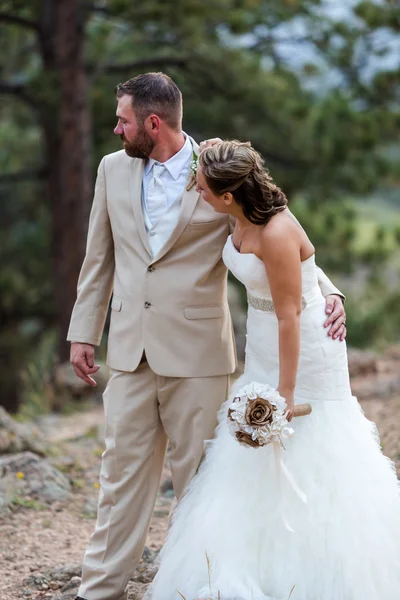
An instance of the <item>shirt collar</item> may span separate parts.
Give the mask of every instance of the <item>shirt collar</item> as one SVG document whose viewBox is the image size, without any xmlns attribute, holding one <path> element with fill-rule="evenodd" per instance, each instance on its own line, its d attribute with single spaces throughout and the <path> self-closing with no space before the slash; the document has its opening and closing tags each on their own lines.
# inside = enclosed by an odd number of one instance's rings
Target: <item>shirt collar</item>
<svg viewBox="0 0 400 600">
<path fill-rule="evenodd" d="M 147 159 L 144 169 L 144 174 L 147 175 L 149 174 L 155 163 L 161 164 L 165 166 L 174 180 L 178 179 L 182 171 L 191 158 L 193 153 L 193 148 L 189 136 L 184 133 L 185 138 L 185 142 L 181 149 L 174 155 L 164 163 L 160 163 L 152 158 Z"/>
</svg>

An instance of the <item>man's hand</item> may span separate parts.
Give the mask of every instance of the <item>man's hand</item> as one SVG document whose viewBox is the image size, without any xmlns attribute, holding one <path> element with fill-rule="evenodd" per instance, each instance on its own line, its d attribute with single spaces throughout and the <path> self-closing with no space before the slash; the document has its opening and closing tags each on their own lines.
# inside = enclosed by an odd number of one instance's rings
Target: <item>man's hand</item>
<svg viewBox="0 0 400 600">
<path fill-rule="evenodd" d="M 329 327 L 328 335 L 335 339 L 339 338 L 343 342 L 347 333 L 345 324 L 346 322 L 346 314 L 344 308 L 343 301 L 340 296 L 333 294 L 326 296 L 326 307 L 325 311 L 327 315 L 329 315 L 324 324 L 324 327 Z"/>
<path fill-rule="evenodd" d="M 96 381 L 91 376 L 99 370 L 100 366 L 98 365 L 94 365 L 94 346 L 85 343 L 71 342 L 70 361 L 77 376 L 93 387 L 97 385 Z"/>
<path fill-rule="evenodd" d="M 222 139 L 218 138 L 210 138 L 212 139 L 208 139 L 201 142 L 199 148 L 200 146 L 200 152 L 209 147 L 211 147 L 217 144 L 222 142 Z"/>
</svg>

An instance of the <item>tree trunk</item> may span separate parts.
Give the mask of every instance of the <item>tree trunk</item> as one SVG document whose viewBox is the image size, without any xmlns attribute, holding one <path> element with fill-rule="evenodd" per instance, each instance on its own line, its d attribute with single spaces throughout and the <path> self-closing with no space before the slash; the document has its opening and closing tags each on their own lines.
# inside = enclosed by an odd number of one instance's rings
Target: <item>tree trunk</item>
<svg viewBox="0 0 400 600">
<path fill-rule="evenodd" d="M 45 7 L 52 16 L 45 19 L 46 24 L 53 26 L 51 46 L 42 49 L 45 67 L 48 71 L 50 81 L 55 81 L 58 88 L 58 93 L 53 94 L 53 106 L 43 114 L 42 123 L 44 132 L 48 170 L 48 193 L 52 215 L 52 250 L 54 294 L 56 307 L 56 318 L 59 329 L 59 361 L 67 360 L 69 356 L 69 345 L 65 341 L 72 309 L 76 296 L 76 283 L 84 255 L 88 218 L 90 209 L 92 190 L 92 178 L 90 158 L 91 130 L 88 91 L 88 81 L 85 68 L 84 54 L 85 30 L 85 13 L 83 0 L 45 0 Z"/>
<path fill-rule="evenodd" d="M 55 324 L 59 330 L 58 360 L 63 361 L 69 358 L 69 344 L 65 341 L 72 309 L 76 296 L 76 285 L 85 250 L 87 227 L 92 195 L 91 147 L 91 127 L 87 79 L 84 53 L 86 13 L 84 9 L 85 0 L 39 0 L 37 22 L 38 45 L 43 64 L 42 72 L 32 87 L 33 108 L 37 113 L 43 136 L 46 178 L 44 191 L 51 213 L 53 281 L 55 309 Z M 20 335 L 10 325 L 2 331 L 0 342 L 0 355 L 4 358 L 0 378 L 4 383 L 1 396 L 1 402 L 8 410 L 17 411 L 20 399 L 20 370 L 26 359 L 24 352 L 25 346 Z"/>
<path fill-rule="evenodd" d="M 84 51 L 85 34 L 84 29 L 85 23 L 84 0 L 58 0 L 59 10 L 59 22 L 58 51 L 60 74 L 60 142 L 59 147 L 60 197 L 53 200 L 53 246 L 55 295 L 58 311 L 58 320 L 60 327 L 60 361 L 69 357 L 69 348 L 65 340 L 73 307 L 76 297 L 76 284 L 84 255 L 88 220 L 92 190 L 90 155 L 91 131 L 88 91 L 88 82 L 85 68 Z"/>
</svg>

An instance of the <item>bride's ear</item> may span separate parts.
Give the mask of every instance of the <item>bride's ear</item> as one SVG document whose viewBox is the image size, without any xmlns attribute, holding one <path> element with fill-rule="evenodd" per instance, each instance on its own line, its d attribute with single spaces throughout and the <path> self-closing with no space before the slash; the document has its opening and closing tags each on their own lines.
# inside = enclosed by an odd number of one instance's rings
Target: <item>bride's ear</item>
<svg viewBox="0 0 400 600">
<path fill-rule="evenodd" d="M 225 204 L 227 207 L 230 206 L 233 202 L 233 197 L 232 193 L 228 192 L 226 192 L 223 196 L 223 200 Z"/>
</svg>

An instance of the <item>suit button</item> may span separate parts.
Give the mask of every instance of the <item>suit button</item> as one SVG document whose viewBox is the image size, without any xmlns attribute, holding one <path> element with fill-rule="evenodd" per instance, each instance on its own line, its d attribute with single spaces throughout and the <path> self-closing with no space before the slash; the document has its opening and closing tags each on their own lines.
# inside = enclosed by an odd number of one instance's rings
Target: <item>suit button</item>
<svg viewBox="0 0 400 600">
<path fill-rule="evenodd" d="M 147 270 L 149 271 L 147 272 L 153 272 L 155 271 L 155 267 L 154 267 L 151 265 L 150 265 Z"/>
<path fill-rule="evenodd" d="M 151 303 L 146 301 L 144 304 L 144 306 L 146 309 L 150 307 L 151 307 Z"/>
</svg>

